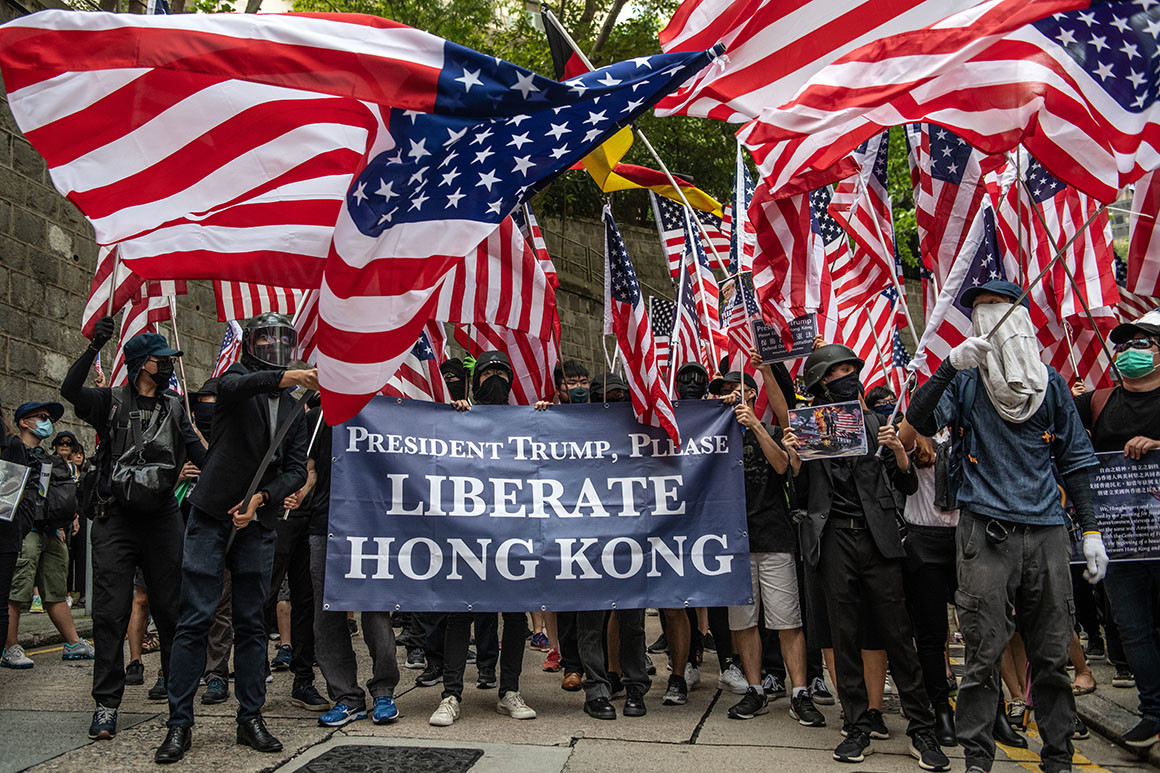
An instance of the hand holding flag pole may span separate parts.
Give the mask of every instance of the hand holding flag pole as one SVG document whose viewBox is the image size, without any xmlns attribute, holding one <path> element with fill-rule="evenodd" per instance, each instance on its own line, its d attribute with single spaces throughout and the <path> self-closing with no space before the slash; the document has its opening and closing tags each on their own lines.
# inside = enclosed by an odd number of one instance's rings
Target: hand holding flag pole
<svg viewBox="0 0 1160 773">
<path fill-rule="evenodd" d="M 307 448 L 307 456 L 309 456 L 313 449 L 315 441 L 323 423 L 323 417 L 321 411 L 320 413 L 310 437 Z M 283 509 L 282 520 L 287 520 L 292 509 L 287 507 Z"/>
</svg>

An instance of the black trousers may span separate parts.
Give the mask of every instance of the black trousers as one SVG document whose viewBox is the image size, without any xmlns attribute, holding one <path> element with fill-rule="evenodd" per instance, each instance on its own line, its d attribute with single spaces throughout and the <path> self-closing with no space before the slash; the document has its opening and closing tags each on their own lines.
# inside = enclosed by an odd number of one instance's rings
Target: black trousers
<svg viewBox="0 0 1160 773">
<path fill-rule="evenodd" d="M 954 593 L 958 586 L 957 580 L 955 528 L 910 525 L 906 543 L 907 557 L 902 565 L 907 608 L 914 631 L 917 652 L 927 693 L 935 706 L 948 703 L 949 694 L 946 674 L 945 649 L 948 633 L 947 606 L 954 603 Z"/>
<path fill-rule="evenodd" d="M 18 525 L 14 522 L 0 521 L 0 597 L 6 602 L 9 598 L 14 571 L 20 550 L 22 541 Z M 9 625 L 6 607 L 0 619 L 0 648 L 4 648 L 7 638 Z"/>
<path fill-rule="evenodd" d="M 69 538 L 69 565 L 66 589 L 71 592 L 78 592 L 83 596 L 86 591 L 85 585 L 86 573 L 86 545 L 89 522 L 87 518 L 81 517 L 79 521 L 79 528 L 76 534 Z"/>
<path fill-rule="evenodd" d="M 736 660 L 732 644 L 732 633 L 728 623 L 728 607 L 714 607 L 708 609 L 708 621 L 710 633 L 713 637 L 720 669 L 723 673 L 728 667 L 729 663 Z"/>
<path fill-rule="evenodd" d="M 475 624 L 477 647 L 482 637 L 481 619 L 490 617 L 492 636 L 495 632 L 497 613 L 474 614 L 468 613 L 450 613 L 446 620 L 444 654 L 444 684 L 443 697 L 451 696 L 462 697 L 463 681 L 472 624 Z M 501 697 L 509 692 L 518 691 L 525 645 L 527 628 L 526 613 L 505 613 L 503 615 L 502 649 L 499 658 L 499 693 Z M 477 653 L 477 668 L 487 668 L 479 658 Z"/>
<path fill-rule="evenodd" d="M 151 614 L 156 624 L 160 642 L 162 670 L 168 679 L 170 675 L 170 657 L 178 615 L 183 551 L 183 522 L 175 500 L 165 512 L 145 514 L 118 510 L 92 523 L 93 596 L 92 601 L 93 632 L 95 653 L 92 696 L 98 704 L 111 708 L 119 708 L 125 687 L 123 645 L 131 613 L 136 567 L 141 566 L 147 587 Z"/>
<path fill-rule="evenodd" d="M 269 628 L 270 621 L 276 621 L 276 608 L 279 589 L 284 578 L 288 579 L 290 593 L 292 654 L 290 668 L 297 682 L 312 682 L 314 678 L 314 590 L 310 569 L 309 518 L 292 516 L 284 520 L 280 519 L 276 522 L 275 533 L 276 537 L 273 570 L 265 617 Z"/>
<path fill-rule="evenodd" d="M 557 631 L 562 670 L 566 673 L 583 673 L 584 669 L 581 661 L 577 630 L 578 613 L 574 611 L 557 613 Z"/>
<path fill-rule="evenodd" d="M 923 682 L 909 618 L 906 611 L 901 561 L 883 558 L 869 531 L 828 527 L 823 531 L 819 571 L 824 586 L 835 653 L 835 666 L 840 697 L 848 724 L 869 734 L 868 701 L 859 642 L 859 624 L 865 609 L 877 623 L 906 715 L 909 719 L 908 734 L 931 729 L 933 725 L 933 710 Z"/>
<path fill-rule="evenodd" d="M 424 613 L 415 613 L 421 627 L 423 645 L 428 666 L 442 668 L 444 664 L 444 644 L 448 614 L 444 613 L 428 612 Z"/>
</svg>

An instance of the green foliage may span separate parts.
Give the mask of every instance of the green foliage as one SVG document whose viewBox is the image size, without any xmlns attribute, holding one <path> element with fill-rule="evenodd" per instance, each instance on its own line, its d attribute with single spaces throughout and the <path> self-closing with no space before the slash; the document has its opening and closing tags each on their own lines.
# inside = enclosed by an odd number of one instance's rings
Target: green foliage
<svg viewBox="0 0 1160 773">
<path fill-rule="evenodd" d="M 905 269 L 916 272 L 920 262 L 913 187 L 911 183 L 907 144 L 903 127 L 893 127 L 890 131 L 887 176 L 887 185 L 892 201 L 893 224 L 897 251 Z"/>
</svg>

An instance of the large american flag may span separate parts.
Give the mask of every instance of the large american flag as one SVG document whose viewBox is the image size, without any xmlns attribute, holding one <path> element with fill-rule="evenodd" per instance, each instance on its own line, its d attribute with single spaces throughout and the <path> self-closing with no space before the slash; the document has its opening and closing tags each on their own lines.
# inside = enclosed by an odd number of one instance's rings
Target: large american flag
<svg viewBox="0 0 1160 773">
<path fill-rule="evenodd" d="M 757 239 L 752 272 L 753 282 L 763 319 L 779 329 L 787 346 L 792 345 L 792 334 L 789 329 L 789 322 L 807 313 L 806 307 L 811 225 L 810 198 L 801 193 L 782 198 L 774 198 L 767 186 L 761 186 L 755 195 L 748 214 L 756 227 Z"/>
<path fill-rule="evenodd" d="M 389 396 L 445 403 L 451 403 L 450 395 L 439 367 L 442 362 L 445 348 L 445 335 L 442 323 L 428 321 L 418 339 L 397 371 L 382 389 L 381 394 Z"/>
<path fill-rule="evenodd" d="M 230 320 L 227 325 L 211 377 L 217 378 L 224 374 L 230 366 L 240 359 L 242 338 L 242 330 L 237 320 Z"/>
<path fill-rule="evenodd" d="M 892 284 L 891 265 L 895 259 L 891 199 L 887 184 L 887 174 L 889 135 L 885 132 L 872 138 L 854 152 L 854 156 L 859 165 L 859 171 L 854 178 L 840 182 L 829 205 L 828 212 L 854 241 L 853 261 L 857 266 L 858 285 L 849 284 L 839 294 L 839 304 L 860 307 L 869 304 L 874 297 Z"/>
<path fill-rule="evenodd" d="M 923 47 L 936 55 L 915 58 L 914 39 L 903 36 L 860 49 L 814 76 L 790 103 L 765 113 L 747 130 L 746 139 L 775 190 L 815 185 L 819 177 L 838 174 L 843 157 L 860 142 L 889 125 L 912 121 L 927 121 L 949 127 L 974 147 L 992 155 L 1007 152 L 1021 142 L 1056 176 L 1102 201 L 1113 201 L 1120 189 L 1160 163 L 1154 138 L 1158 73 L 1149 60 L 1160 33 L 1160 8 L 1146 0 L 1088 3 L 1047 0 L 992 0 L 924 31 Z M 883 84 L 872 91 L 862 87 L 869 81 Z M 895 77 L 874 78 L 889 72 Z"/>
<path fill-rule="evenodd" d="M 715 213 L 698 210 L 694 210 L 694 215 L 704 228 L 704 235 L 698 230 L 698 235 L 703 238 L 706 233 L 709 237 L 705 243 L 705 249 L 711 259 L 713 266 L 724 270 L 730 246 L 730 227 L 723 216 L 719 218 Z M 729 212 L 730 219 L 733 214 Z"/>
<path fill-rule="evenodd" d="M 749 209 L 755 188 L 755 183 L 746 166 L 742 146 L 738 143 L 734 172 L 734 186 L 731 200 L 725 209 L 724 224 L 728 231 L 729 239 L 729 275 L 735 275 L 742 271 L 751 271 L 756 241 L 755 227 L 749 216 Z M 739 220 L 742 227 L 736 227 Z"/>
<path fill-rule="evenodd" d="M 686 270 L 694 275 L 698 307 L 700 311 L 704 334 L 704 346 L 708 353 L 708 361 L 712 366 L 717 360 L 716 352 L 727 347 L 727 341 L 720 324 L 720 289 L 700 234 L 689 214 L 689 210 L 685 208 L 686 250 L 689 257 Z"/>
<path fill-rule="evenodd" d="M 706 352 L 707 336 L 702 335 L 705 328 L 702 305 L 691 272 L 687 269 L 681 272 L 677 294 L 676 314 L 670 348 L 670 362 L 674 372 L 686 363 L 697 362 L 707 367 L 711 372 L 715 364 Z M 686 261 L 691 261 L 691 257 L 686 257 Z"/>
<path fill-rule="evenodd" d="M 1160 216 L 1160 173 L 1152 170 L 1136 181 L 1132 198 L 1128 257 L 1125 281 L 1121 282 L 1121 293 L 1125 290 L 1144 296 L 1160 296 L 1160 231 L 1157 227 L 1157 220 Z"/>
<path fill-rule="evenodd" d="M 659 236 L 667 261 L 671 278 L 676 284 L 680 264 L 685 253 L 687 242 L 684 211 L 681 205 L 650 192 L 650 197 Z"/>
<path fill-rule="evenodd" d="M 125 309 L 122 315 L 117 349 L 110 377 L 109 385 L 115 387 L 127 383 L 129 373 L 124 353 L 124 344 L 138 334 L 148 332 L 157 332 L 156 323 L 171 319 L 170 297 L 163 295 L 150 295 L 142 291 Z"/>
<path fill-rule="evenodd" d="M 654 338 L 657 364 L 662 371 L 669 367 L 671 339 L 675 321 L 675 302 L 654 296 L 650 296 L 648 304 L 648 315 Z"/>
<path fill-rule="evenodd" d="M 626 379 L 629 385 L 634 414 L 639 422 L 664 429 L 670 438 L 679 445 L 679 432 L 671 402 L 656 361 L 654 341 L 639 283 L 623 240 L 612 217 L 610 209 L 606 206 L 604 210 L 606 262 L 606 284 L 609 290 L 607 320 L 616 336 L 617 344 L 624 361 Z"/>
<path fill-rule="evenodd" d="M 220 278 L 319 289 L 317 357 L 328 422 L 347 420 L 388 381 L 417 339 L 449 271 L 463 263 L 464 245 L 479 244 L 527 195 L 536 192 L 709 61 L 708 52 L 638 57 L 560 83 L 386 19 L 360 15 L 194 14 L 150 16 L 50 11 L 20 18 L 0 28 L 0 57 L 10 105 L 25 135 L 46 158 L 54 182 L 92 221 L 100 244 L 122 243 L 123 258 L 144 278 Z"/>
<path fill-rule="evenodd" d="M 659 37 L 664 51 L 692 50 L 723 41 L 727 47 L 727 58 L 702 72 L 657 105 L 659 115 L 683 114 L 736 122 L 756 117 L 763 108 L 780 105 L 790 100 L 810 76 L 851 49 L 884 36 L 920 28 L 973 5 L 978 0 L 869 0 L 855 5 L 846 0 L 803 0 L 795 3 L 778 0 L 685 0 Z"/>
<path fill-rule="evenodd" d="M 258 314 L 272 311 L 293 316 L 304 291 L 297 289 L 226 280 L 214 280 L 214 288 L 218 318 L 222 322 L 240 319 L 248 319 Z"/>
<path fill-rule="evenodd" d="M 515 405 L 532 405 L 541 400 L 551 400 L 555 390 L 554 369 L 559 361 L 558 346 L 554 339 L 543 339 L 531 334 L 497 325 L 485 324 L 460 325 L 456 326 L 454 334 L 456 340 L 474 357 L 485 351 L 501 351 L 507 355 L 512 366 L 513 378 L 509 395 L 509 403 Z"/>
<path fill-rule="evenodd" d="M 87 337 L 92 337 L 95 324 L 99 319 L 110 313 L 109 294 L 114 294 L 111 309 L 113 315 L 144 297 L 174 296 L 187 293 L 187 283 L 183 280 L 146 280 L 134 273 L 118 257 L 117 247 L 101 247 L 98 252 L 98 262 L 90 288 L 90 292 L 82 317 L 82 333 Z M 111 278 L 115 270 L 116 277 Z"/>
<path fill-rule="evenodd" d="M 1117 314 L 1121 322 L 1127 322 L 1135 320 L 1147 313 L 1160 307 L 1160 300 L 1155 296 L 1138 295 L 1128 290 L 1126 286 L 1128 278 L 1128 265 L 1116 259 L 1115 265 L 1117 282 L 1119 289 L 1121 300 L 1117 308 Z"/>
</svg>

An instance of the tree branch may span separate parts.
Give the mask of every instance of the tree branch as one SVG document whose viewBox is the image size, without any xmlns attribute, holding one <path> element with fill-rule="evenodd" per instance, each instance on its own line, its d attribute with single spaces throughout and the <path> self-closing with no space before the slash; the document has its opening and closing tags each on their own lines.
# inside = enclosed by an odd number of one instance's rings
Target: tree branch
<svg viewBox="0 0 1160 773">
<path fill-rule="evenodd" d="M 627 0 L 614 0 L 614 1 L 603 23 L 589 55 L 590 59 L 596 60 L 599 56 L 608 39 L 611 32 Z"/>
</svg>

